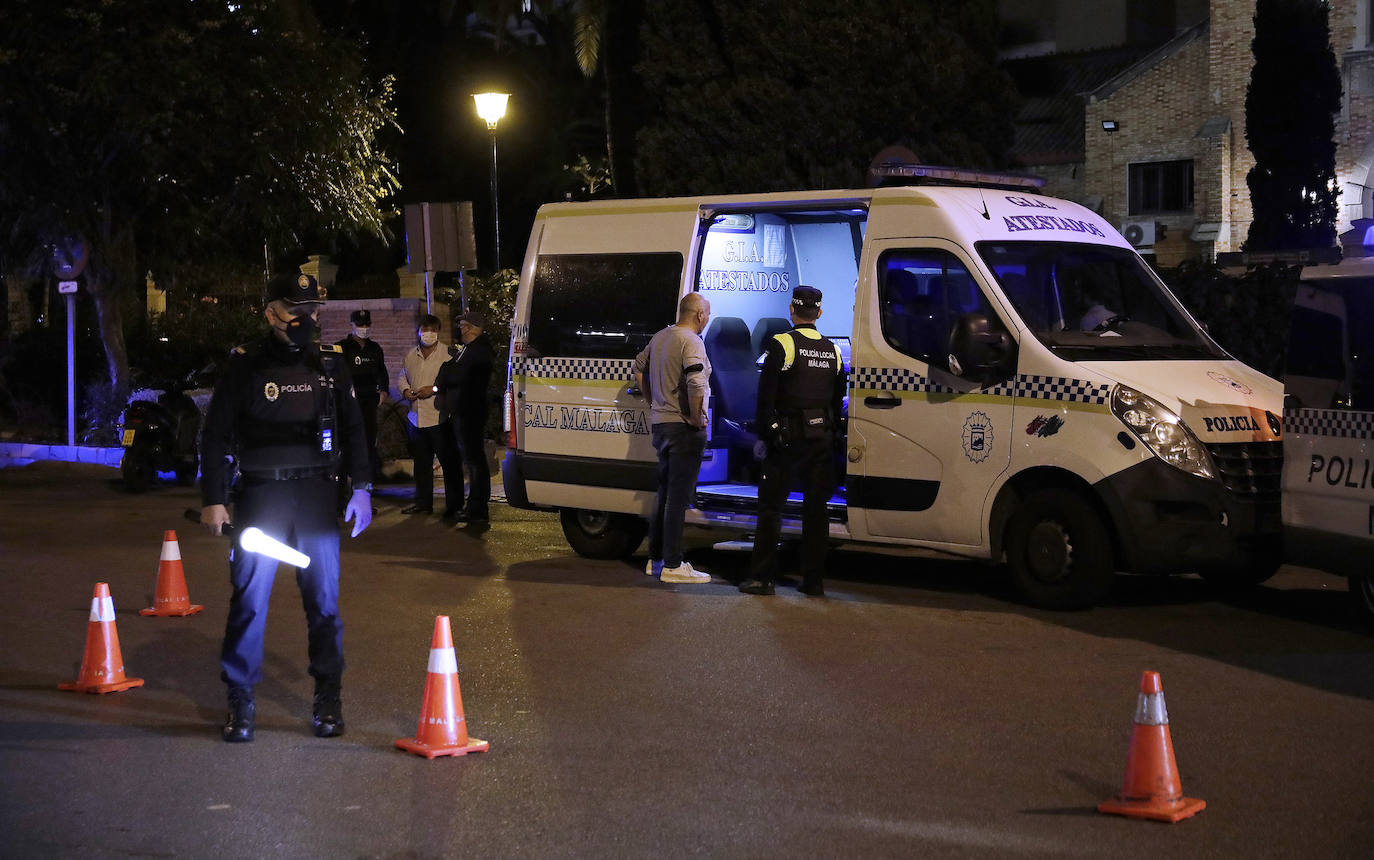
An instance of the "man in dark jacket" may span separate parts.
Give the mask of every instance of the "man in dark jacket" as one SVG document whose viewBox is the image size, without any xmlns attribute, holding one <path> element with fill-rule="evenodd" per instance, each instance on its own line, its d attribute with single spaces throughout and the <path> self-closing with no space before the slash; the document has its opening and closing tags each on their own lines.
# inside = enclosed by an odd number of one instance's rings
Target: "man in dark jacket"
<svg viewBox="0 0 1374 860">
<path fill-rule="evenodd" d="M 450 425 L 469 479 L 466 500 L 461 509 L 451 506 L 455 513 L 445 515 L 445 521 L 466 523 L 485 523 L 489 520 L 490 472 L 485 447 L 485 430 L 488 414 L 488 388 L 493 366 L 493 348 L 484 331 L 486 320 L 482 312 L 469 310 L 460 317 L 459 326 L 461 347 L 456 356 L 441 367 L 436 382 L 440 399 L 440 422 Z"/>
<path fill-rule="evenodd" d="M 371 328 L 370 310 L 360 309 L 350 314 L 351 334 L 336 343 L 343 351 L 344 361 L 349 371 L 364 423 L 372 475 L 375 481 L 381 477 L 381 466 L 377 451 L 377 425 L 379 404 L 387 398 L 389 382 L 383 351 L 380 345 L 370 338 Z"/>
</svg>

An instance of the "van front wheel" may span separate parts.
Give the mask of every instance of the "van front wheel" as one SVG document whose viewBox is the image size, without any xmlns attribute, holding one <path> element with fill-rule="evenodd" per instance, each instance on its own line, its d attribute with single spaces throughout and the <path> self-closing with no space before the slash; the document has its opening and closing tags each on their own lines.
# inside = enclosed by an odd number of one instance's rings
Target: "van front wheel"
<svg viewBox="0 0 1374 860">
<path fill-rule="evenodd" d="M 641 518 L 628 514 L 566 508 L 560 510 L 561 527 L 569 544 L 580 556 L 598 559 L 619 559 L 630 555 L 639 545 L 647 533 L 647 523 Z"/>
<path fill-rule="evenodd" d="M 1114 571 L 1114 562 L 1110 539 L 1101 517 L 1087 501 L 1074 492 L 1061 489 L 1048 489 L 1033 493 L 1020 506 L 1008 522 L 1007 551 L 1009 564 L 1015 584 L 1029 604 L 1044 608 L 1065 609 L 1085 608 L 1099 602 L 1109 591 Z"/>
</svg>

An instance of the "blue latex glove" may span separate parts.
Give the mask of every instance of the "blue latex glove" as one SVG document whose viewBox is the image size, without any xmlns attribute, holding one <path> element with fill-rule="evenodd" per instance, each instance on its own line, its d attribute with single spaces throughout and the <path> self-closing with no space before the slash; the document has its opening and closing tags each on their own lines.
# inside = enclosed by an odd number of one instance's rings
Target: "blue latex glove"
<svg viewBox="0 0 1374 860">
<path fill-rule="evenodd" d="M 346 507 L 344 518 L 346 523 L 350 521 L 354 523 L 351 537 L 356 537 L 360 534 L 370 525 L 372 518 L 372 509 L 370 495 L 366 490 L 354 490 Z"/>
</svg>

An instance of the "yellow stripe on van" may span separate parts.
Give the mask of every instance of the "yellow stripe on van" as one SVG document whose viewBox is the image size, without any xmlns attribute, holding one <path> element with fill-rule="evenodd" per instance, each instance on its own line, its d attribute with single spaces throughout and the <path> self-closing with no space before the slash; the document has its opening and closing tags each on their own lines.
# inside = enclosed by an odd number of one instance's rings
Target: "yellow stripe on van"
<svg viewBox="0 0 1374 860">
<path fill-rule="evenodd" d="M 898 206 L 917 206 L 939 208 L 941 204 L 925 196 L 916 196 L 887 197 L 876 197 L 871 201 L 871 206 L 875 207 Z"/>
<path fill-rule="evenodd" d="M 640 205 L 627 204 L 616 206 L 594 206 L 552 210 L 538 213 L 535 221 L 551 218 L 614 215 L 663 214 L 696 212 L 700 206 L 693 204 L 650 204 Z"/>
<path fill-rule="evenodd" d="M 872 388 L 864 387 L 851 389 L 852 395 L 857 397 L 883 395 L 895 397 L 899 399 L 941 404 L 956 400 L 961 403 L 1010 404 L 1019 400 L 1020 405 L 1028 407 L 1034 404 L 1044 404 L 1035 408 L 1050 408 L 1108 414 L 1111 407 L 1102 404 L 1065 400 L 1049 400 L 1022 395 L 1019 399 L 1008 395 L 980 393 L 954 394 L 947 392 L 905 391 L 881 388 Z"/>
</svg>

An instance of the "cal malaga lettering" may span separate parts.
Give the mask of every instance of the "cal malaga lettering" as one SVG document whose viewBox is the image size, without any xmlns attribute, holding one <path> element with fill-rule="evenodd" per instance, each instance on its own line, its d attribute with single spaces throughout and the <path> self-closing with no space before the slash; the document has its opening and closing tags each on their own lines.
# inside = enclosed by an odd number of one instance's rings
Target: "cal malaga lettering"
<svg viewBox="0 0 1374 860">
<path fill-rule="evenodd" d="M 641 410 L 622 410 L 581 407 L 560 407 L 556 409 L 553 405 L 534 405 L 526 404 L 523 408 L 523 420 L 526 427 L 642 435 L 649 436 L 649 429 L 645 413 Z"/>
<path fill-rule="evenodd" d="M 1034 215 L 1018 215 L 1014 216 L 1003 216 L 1004 224 L 1009 232 L 1014 232 L 1032 230 L 1061 230 L 1082 233 L 1088 233 L 1099 237 L 1106 238 L 1105 234 L 1093 224 L 1073 219 L 1056 216 Z"/>
</svg>

